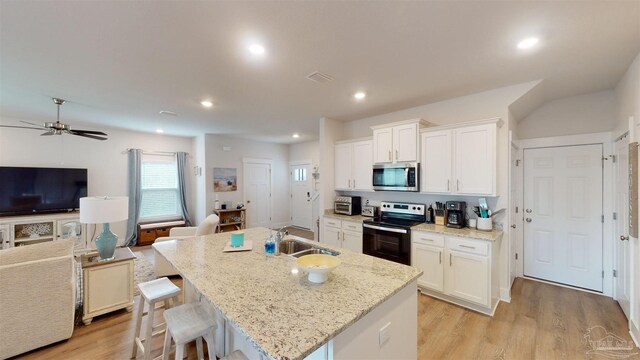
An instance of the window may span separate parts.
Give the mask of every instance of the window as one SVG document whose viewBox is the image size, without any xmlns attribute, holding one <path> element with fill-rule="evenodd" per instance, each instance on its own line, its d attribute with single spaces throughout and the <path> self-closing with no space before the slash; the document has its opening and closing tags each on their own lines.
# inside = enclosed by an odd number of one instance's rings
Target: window
<svg viewBox="0 0 640 360">
<path fill-rule="evenodd" d="M 307 177 L 307 175 L 306 168 L 298 168 L 294 170 L 294 181 L 298 182 L 302 182 L 306 181 Z"/>
<path fill-rule="evenodd" d="M 146 221 L 176 218 L 180 218 L 179 203 L 177 172 L 177 164 L 175 156 L 143 155 L 141 167 L 141 199 L 140 219 Z"/>
</svg>

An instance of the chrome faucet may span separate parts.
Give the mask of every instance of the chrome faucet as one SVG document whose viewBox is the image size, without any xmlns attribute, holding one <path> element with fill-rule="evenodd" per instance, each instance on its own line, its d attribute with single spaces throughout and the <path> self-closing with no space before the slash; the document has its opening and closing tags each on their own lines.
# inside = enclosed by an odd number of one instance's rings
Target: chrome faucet
<svg viewBox="0 0 640 360">
<path fill-rule="evenodd" d="M 280 255 L 280 243 L 284 238 L 285 236 L 289 234 L 288 230 L 285 229 L 289 226 L 284 226 L 282 227 L 276 231 L 276 233 L 274 237 L 275 243 L 275 255 Z"/>
</svg>

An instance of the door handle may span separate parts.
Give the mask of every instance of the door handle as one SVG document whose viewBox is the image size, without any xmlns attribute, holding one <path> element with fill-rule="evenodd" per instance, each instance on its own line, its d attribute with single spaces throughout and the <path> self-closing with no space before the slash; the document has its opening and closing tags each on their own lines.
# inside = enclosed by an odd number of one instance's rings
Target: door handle
<svg viewBox="0 0 640 360">
<path fill-rule="evenodd" d="M 629 240 L 629 236 L 627 236 L 621 235 L 620 238 L 621 241 L 627 241 Z"/>
<path fill-rule="evenodd" d="M 442 253 L 440 250 L 439 255 L 439 264 L 442 264 Z"/>
<path fill-rule="evenodd" d="M 459 191 L 459 179 L 457 179 L 456 182 L 456 191 Z"/>
<path fill-rule="evenodd" d="M 450 266 L 452 266 L 452 255 L 450 252 Z"/>
<path fill-rule="evenodd" d="M 516 224 L 512 224 L 511 227 L 511 228 L 515 229 L 516 228 Z"/>
<path fill-rule="evenodd" d="M 525 218 L 526 222 L 530 223 L 531 221 L 532 223 L 532 219 L 530 218 L 526 218 L 526 220 Z"/>
<path fill-rule="evenodd" d="M 247 204 L 251 203 L 251 201 L 249 200 L 247 200 Z"/>
<path fill-rule="evenodd" d="M 354 178 L 353 180 L 353 187 L 355 190 L 356 186 L 356 182 Z"/>
<path fill-rule="evenodd" d="M 450 189 L 450 181 L 451 180 L 447 179 L 447 190 L 449 193 Z"/>
<path fill-rule="evenodd" d="M 390 162 L 392 159 L 392 154 L 391 150 L 389 150 L 388 154 L 388 158 Z"/>
<path fill-rule="evenodd" d="M 348 183 L 348 188 L 351 188 L 351 181 L 349 178 Z"/>
<path fill-rule="evenodd" d="M 527 213 L 531 213 L 532 211 L 532 209 L 525 209 L 526 214 Z"/>
<path fill-rule="evenodd" d="M 396 152 L 396 160 L 400 159 L 399 158 L 399 155 L 398 150 L 394 151 Z"/>
</svg>

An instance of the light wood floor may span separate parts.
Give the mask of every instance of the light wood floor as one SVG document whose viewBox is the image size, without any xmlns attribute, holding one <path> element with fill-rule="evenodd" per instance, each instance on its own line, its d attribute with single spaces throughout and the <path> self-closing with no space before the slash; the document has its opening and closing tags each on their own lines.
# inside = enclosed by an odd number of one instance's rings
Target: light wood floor
<svg viewBox="0 0 640 360">
<path fill-rule="evenodd" d="M 608 331 L 630 342 L 624 315 L 616 302 L 609 298 L 524 279 L 517 279 L 512 290 L 512 302 L 500 304 L 494 317 L 492 318 L 419 294 L 419 326 L 418 355 L 422 359 L 606 359 L 598 354 L 587 354 L 590 348 L 583 338 L 588 328 L 599 325 Z M 121 311 L 95 318 L 92 324 L 76 328 L 71 339 L 23 355 L 20 359 L 128 359 L 131 352 L 136 308 L 132 313 Z M 162 338 L 155 339 L 153 356 L 159 356 Z M 195 359 L 195 346 L 191 344 L 188 359 Z M 182 286 L 181 278 L 172 279 L 178 286 Z M 627 358 L 640 359 L 638 355 Z"/>
</svg>

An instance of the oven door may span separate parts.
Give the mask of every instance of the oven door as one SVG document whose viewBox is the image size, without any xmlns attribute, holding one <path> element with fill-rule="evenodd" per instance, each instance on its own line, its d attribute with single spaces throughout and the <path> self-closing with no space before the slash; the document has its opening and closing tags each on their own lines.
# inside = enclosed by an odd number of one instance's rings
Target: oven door
<svg viewBox="0 0 640 360">
<path fill-rule="evenodd" d="M 406 229 L 366 224 L 363 224 L 363 253 L 369 255 L 404 264 L 410 265 L 410 246 L 411 242 L 410 235 L 410 231 Z"/>
<path fill-rule="evenodd" d="M 373 190 L 379 190 L 404 191 L 419 191 L 419 164 L 413 163 L 401 164 L 403 165 L 397 164 L 389 165 L 389 164 L 373 166 Z"/>
<path fill-rule="evenodd" d="M 352 204 L 348 203 L 339 202 L 335 202 L 334 205 L 334 213 L 348 215 L 354 215 L 350 213 L 353 211 L 352 210 Z"/>
</svg>

